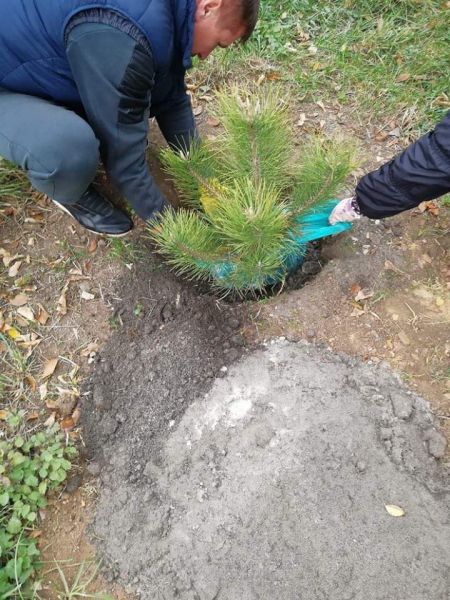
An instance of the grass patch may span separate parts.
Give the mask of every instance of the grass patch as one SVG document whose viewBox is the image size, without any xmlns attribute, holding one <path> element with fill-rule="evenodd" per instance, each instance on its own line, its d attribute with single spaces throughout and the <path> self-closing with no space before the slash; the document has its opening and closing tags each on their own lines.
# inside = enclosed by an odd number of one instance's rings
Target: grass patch
<svg viewBox="0 0 450 600">
<path fill-rule="evenodd" d="M 136 242 L 119 238 L 110 238 L 108 241 L 108 255 L 114 260 L 125 263 L 133 263 L 144 256 L 144 251 Z"/>
<path fill-rule="evenodd" d="M 450 59 L 449 30 L 450 9 L 439 0 L 379 0 L 337 0 L 333 2 L 322 0 L 268 0 L 262 3 L 261 17 L 253 36 L 246 46 L 215 53 L 200 70 L 223 76 L 232 69 L 242 77 L 242 70 L 237 67 L 253 58 L 263 59 L 270 68 L 269 78 L 286 80 L 290 84 L 297 97 L 307 100 L 337 100 L 343 104 L 357 105 L 365 112 L 381 118 L 403 115 L 408 125 L 425 130 L 438 121 L 450 106 L 450 78 L 448 64 Z"/>
<path fill-rule="evenodd" d="M 94 561 L 85 561 L 79 564 L 71 565 L 66 565 L 64 570 L 60 563 L 55 560 L 56 569 L 58 573 L 60 581 L 62 585 L 62 589 L 58 594 L 58 600 L 74 600 L 80 598 L 86 598 L 100 600 L 114 600 L 113 597 L 102 592 L 92 594 L 88 592 L 88 588 L 97 576 L 101 564 Z M 70 581 L 66 573 L 67 569 L 72 569 L 78 567 Z"/>
<path fill-rule="evenodd" d="M 24 172 L 0 157 L 0 200 L 17 199 L 22 199 L 24 194 L 30 187 L 29 182 Z"/>
</svg>

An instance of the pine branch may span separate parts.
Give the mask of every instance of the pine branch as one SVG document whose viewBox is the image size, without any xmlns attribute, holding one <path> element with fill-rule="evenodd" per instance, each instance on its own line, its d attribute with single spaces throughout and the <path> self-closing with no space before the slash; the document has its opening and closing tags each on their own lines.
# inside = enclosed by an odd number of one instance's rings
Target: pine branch
<svg viewBox="0 0 450 600">
<path fill-rule="evenodd" d="M 196 212 L 184 209 L 180 209 L 177 213 L 166 211 L 157 224 L 149 223 L 149 236 L 157 245 L 160 253 L 167 257 L 168 263 L 172 265 L 177 272 L 198 279 L 208 279 L 217 262 L 223 260 L 226 253 L 222 250 L 220 241 L 211 226 Z"/>
<path fill-rule="evenodd" d="M 196 208 L 201 208 L 201 202 L 200 200 L 201 190 L 208 190 L 211 196 L 215 194 L 215 188 L 210 187 L 210 180 L 217 178 L 218 168 L 218 161 L 212 148 L 206 144 L 198 142 L 193 144 L 188 152 L 179 151 L 175 153 L 172 149 L 168 148 L 161 151 L 160 156 L 164 169 L 171 177 L 179 194 L 187 204 Z"/>
<path fill-rule="evenodd" d="M 300 214 L 309 208 L 333 197 L 355 166 L 355 150 L 343 142 L 336 139 L 323 139 L 317 138 L 310 141 L 306 146 L 298 166 L 292 195 L 291 208 L 294 213 Z"/>
<path fill-rule="evenodd" d="M 250 177 L 256 181 L 263 181 L 283 191 L 289 184 L 289 156 L 292 145 L 287 108 L 276 92 L 270 91 L 264 96 L 255 94 L 248 90 L 240 94 L 237 88 L 218 94 L 218 117 L 224 127 L 225 133 L 218 143 L 217 150 L 220 159 L 222 172 L 227 180 Z"/>
</svg>

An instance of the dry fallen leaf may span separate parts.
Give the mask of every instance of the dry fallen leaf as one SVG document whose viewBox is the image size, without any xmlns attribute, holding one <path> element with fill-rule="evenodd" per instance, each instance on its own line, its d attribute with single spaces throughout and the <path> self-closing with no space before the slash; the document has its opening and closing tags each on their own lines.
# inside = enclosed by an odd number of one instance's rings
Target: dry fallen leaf
<svg viewBox="0 0 450 600">
<path fill-rule="evenodd" d="M 96 251 L 97 250 L 98 242 L 96 238 L 91 238 L 88 244 L 87 249 L 89 253 L 92 253 Z"/>
<path fill-rule="evenodd" d="M 366 312 L 365 311 L 355 307 L 350 315 L 350 316 L 355 317 L 360 317 L 366 314 Z"/>
<path fill-rule="evenodd" d="M 88 357 L 93 353 L 95 354 L 98 350 L 99 349 L 99 345 L 97 341 L 93 341 L 95 342 L 88 343 L 86 347 L 80 351 L 80 355 L 84 357 Z"/>
<path fill-rule="evenodd" d="M 396 517 L 401 517 L 405 516 L 405 512 L 404 509 L 397 505 L 386 504 L 385 507 L 386 510 L 391 516 Z"/>
<path fill-rule="evenodd" d="M 8 302 L 15 307 L 20 307 L 28 303 L 29 298 L 24 294 L 18 294 Z"/>
<path fill-rule="evenodd" d="M 27 534 L 27 538 L 28 537 L 32 539 L 33 539 L 37 538 L 42 535 L 42 531 L 40 530 L 35 529 L 30 532 L 32 533 Z"/>
<path fill-rule="evenodd" d="M 32 375 L 28 374 L 24 376 L 27 383 L 33 392 L 36 390 L 37 386 L 36 380 L 35 379 Z"/>
<path fill-rule="evenodd" d="M 60 422 L 60 426 L 63 431 L 67 433 L 69 432 L 76 427 L 80 417 L 80 409 L 77 407 L 72 414 L 73 415 L 63 418 Z"/>
<path fill-rule="evenodd" d="M 388 260 L 385 260 L 384 267 L 387 270 L 391 270 L 397 273 L 404 274 L 404 272 L 402 271 L 397 267 L 395 265 L 392 261 Z"/>
<path fill-rule="evenodd" d="M 28 413 L 26 417 L 26 421 L 35 420 L 39 418 L 39 412 L 37 411 L 33 411 L 29 413 Z"/>
<path fill-rule="evenodd" d="M 265 78 L 269 81 L 277 81 L 282 79 L 282 74 L 279 72 L 275 71 L 271 71 L 271 72 L 265 74 Z"/>
<path fill-rule="evenodd" d="M 366 288 L 367 289 L 360 289 L 357 293 L 354 299 L 357 302 L 370 298 L 374 295 L 374 291 Z"/>
<path fill-rule="evenodd" d="M 403 345 L 408 345 L 410 344 L 410 340 L 406 333 L 404 331 L 400 331 L 398 334 L 398 336 Z"/>
<path fill-rule="evenodd" d="M 8 272 L 8 276 L 12 278 L 15 277 L 16 277 L 22 263 L 21 259 L 20 261 L 16 261 L 10 268 Z"/>
<path fill-rule="evenodd" d="M 9 415 L 8 411 L 4 410 L 0 410 L 0 420 L 5 420 L 7 419 Z"/>
<path fill-rule="evenodd" d="M 54 413 L 52 413 L 48 419 L 44 422 L 44 426 L 46 427 L 50 427 L 53 426 L 56 420 L 56 414 Z"/>
<path fill-rule="evenodd" d="M 207 121 L 207 125 L 213 127 L 217 127 L 220 125 L 220 121 L 217 118 L 213 117 L 209 117 Z"/>
<path fill-rule="evenodd" d="M 299 114 L 299 118 L 296 123 L 297 128 L 298 127 L 302 127 L 304 124 L 306 120 L 306 114 L 302 112 L 302 113 Z"/>
<path fill-rule="evenodd" d="M 66 295 L 68 288 L 69 283 L 67 282 L 64 287 L 58 300 L 57 305 L 57 312 L 63 316 L 67 314 L 67 302 Z"/>
<path fill-rule="evenodd" d="M 356 296 L 359 292 L 361 290 L 361 286 L 357 283 L 355 283 L 350 287 L 350 291 L 353 296 Z"/>
<path fill-rule="evenodd" d="M 59 358 L 52 358 L 45 362 L 43 373 L 42 371 L 41 379 L 45 379 L 51 376 L 54 372 L 58 363 Z"/>
<path fill-rule="evenodd" d="M 405 82 L 409 80 L 410 78 L 410 74 L 408 73 L 402 73 L 396 78 L 396 82 L 399 83 Z"/>
<path fill-rule="evenodd" d="M 194 116 L 198 116 L 202 114 L 203 110 L 203 106 L 199 105 L 193 109 L 193 112 Z"/>
<path fill-rule="evenodd" d="M 424 201 L 418 205 L 418 211 L 422 213 L 426 211 L 427 212 L 428 212 L 434 216 L 438 216 L 439 214 L 439 208 L 437 204 L 433 201 Z"/>
<path fill-rule="evenodd" d="M 6 253 L 2 253 L 2 257 L 3 263 L 5 267 L 9 267 L 10 264 L 17 259 L 22 257 L 19 255 L 10 255 L 7 251 Z"/>
<path fill-rule="evenodd" d="M 87 300 L 93 300 L 95 297 L 95 295 L 86 291 L 82 291 L 81 296 L 82 299 Z"/>
<path fill-rule="evenodd" d="M 17 313 L 29 321 L 34 321 L 35 317 L 32 309 L 28 306 L 22 306 L 18 308 Z"/>
<path fill-rule="evenodd" d="M 379 132 L 379 133 L 375 135 L 375 141 L 381 142 L 387 140 L 389 136 L 390 135 L 386 132 Z"/>
<path fill-rule="evenodd" d="M 38 307 L 39 307 L 39 311 L 37 316 L 37 320 L 41 325 L 45 325 L 47 322 L 50 316 L 43 306 L 39 304 Z"/>
</svg>

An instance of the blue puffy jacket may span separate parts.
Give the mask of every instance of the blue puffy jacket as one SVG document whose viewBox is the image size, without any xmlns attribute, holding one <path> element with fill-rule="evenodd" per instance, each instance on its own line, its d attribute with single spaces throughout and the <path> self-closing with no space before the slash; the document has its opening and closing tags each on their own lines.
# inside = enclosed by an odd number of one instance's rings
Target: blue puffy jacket
<svg viewBox="0 0 450 600">
<path fill-rule="evenodd" d="M 191 63 L 191 50 L 194 20 L 195 0 L 0 0 L 0 86 L 15 91 L 57 101 L 66 104 L 78 104 L 80 100 L 65 53 L 65 32 L 67 24 L 78 13 L 89 8 L 107 8 L 122 14 L 142 31 L 150 45 L 155 67 L 155 89 L 173 90 L 171 80 L 175 78 L 180 80 Z"/>
</svg>

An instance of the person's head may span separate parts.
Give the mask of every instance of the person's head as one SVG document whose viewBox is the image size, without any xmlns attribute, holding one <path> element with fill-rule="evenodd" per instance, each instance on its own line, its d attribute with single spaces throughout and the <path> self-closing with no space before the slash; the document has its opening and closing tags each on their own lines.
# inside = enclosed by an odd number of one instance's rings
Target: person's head
<svg viewBox="0 0 450 600">
<path fill-rule="evenodd" d="M 194 36 L 192 50 L 192 55 L 204 59 L 217 47 L 227 47 L 239 39 L 243 42 L 247 40 L 253 31 L 257 22 L 259 7 L 259 0 L 196 0 L 196 4 L 194 28 Z"/>
</svg>

